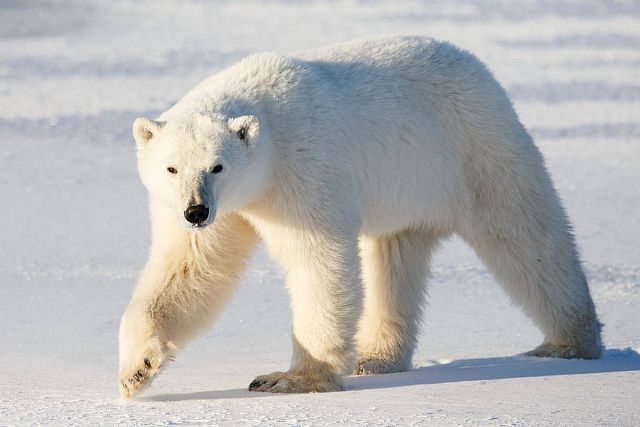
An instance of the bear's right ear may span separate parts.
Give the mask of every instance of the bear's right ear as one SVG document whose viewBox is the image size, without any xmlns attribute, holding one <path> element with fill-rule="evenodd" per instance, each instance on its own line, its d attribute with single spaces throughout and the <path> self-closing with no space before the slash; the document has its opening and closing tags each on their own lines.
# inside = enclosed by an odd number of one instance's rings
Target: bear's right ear
<svg viewBox="0 0 640 427">
<path fill-rule="evenodd" d="M 138 118 L 134 121 L 133 128 L 133 135 L 138 147 L 142 147 L 146 145 L 154 136 L 156 136 L 164 125 L 165 122 L 159 122 L 152 120 L 144 118 Z"/>
</svg>

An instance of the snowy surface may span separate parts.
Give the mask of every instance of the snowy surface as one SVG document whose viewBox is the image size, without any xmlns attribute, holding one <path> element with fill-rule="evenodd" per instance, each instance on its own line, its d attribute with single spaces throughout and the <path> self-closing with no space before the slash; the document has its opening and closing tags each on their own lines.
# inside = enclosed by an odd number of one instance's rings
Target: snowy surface
<svg viewBox="0 0 640 427">
<path fill-rule="evenodd" d="M 609 0 L 584 2 L 488 0 L 476 3 L 469 1 L 307 3 L 280 1 L 252 2 L 154 1 L 6 0 L 0 6 L 0 425 L 128 423 L 142 424 L 427 425 L 640 425 L 640 108 L 640 8 L 637 2 Z M 211 332 L 193 342 L 139 400 L 124 403 L 117 395 L 117 326 L 147 252 L 149 236 L 145 192 L 137 176 L 130 126 L 134 117 L 159 113 L 206 76 L 257 50 L 293 51 L 380 33 L 424 34 L 451 41 L 478 54 L 507 88 L 523 121 L 537 140 L 573 222 L 597 308 L 604 323 L 605 357 L 597 361 L 544 360 L 516 356 L 540 343 L 541 335 L 509 301 L 472 252 L 456 238 L 447 244 L 437 258 L 422 335 L 412 371 L 400 374 L 346 379 L 347 391 L 332 394 L 274 395 L 244 391 L 255 375 L 286 369 L 290 353 L 290 319 L 281 274 L 259 249 L 239 291 Z"/>
</svg>

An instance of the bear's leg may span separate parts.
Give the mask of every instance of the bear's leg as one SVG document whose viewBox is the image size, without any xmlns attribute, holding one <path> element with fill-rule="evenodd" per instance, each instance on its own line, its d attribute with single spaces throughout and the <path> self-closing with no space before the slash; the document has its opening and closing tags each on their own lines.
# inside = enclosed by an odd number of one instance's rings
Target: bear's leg
<svg viewBox="0 0 640 427">
<path fill-rule="evenodd" d="M 568 221 L 554 196 L 541 190 L 536 193 L 528 192 L 524 186 L 518 190 L 519 196 L 507 204 L 494 203 L 492 207 L 478 215 L 473 222 L 472 229 L 464 237 L 476 251 L 514 302 L 518 304 L 543 332 L 545 336 L 543 344 L 527 354 L 531 356 L 592 359 L 600 357 L 602 350 L 600 334 L 601 325 L 598 320 L 585 277 L 580 264 Z M 502 195 L 512 193 L 516 190 L 503 189 Z"/>
<path fill-rule="evenodd" d="M 257 235 L 248 223 L 236 215 L 228 215 L 219 219 L 206 229 L 195 233 L 175 226 L 175 220 L 170 213 L 168 221 L 162 227 L 167 233 L 154 242 L 150 258 L 140 278 L 134 294 L 121 320 L 119 339 L 120 362 L 119 383 L 120 392 L 123 397 L 129 398 L 147 387 L 167 361 L 172 359 L 177 349 L 212 322 L 230 296 L 257 241 Z"/>
<path fill-rule="evenodd" d="M 357 246 L 357 231 L 348 234 L 344 233 L 321 232 L 315 227 L 301 231 L 294 229 L 279 229 L 272 240 L 265 234 L 265 241 L 271 253 L 287 272 L 287 285 L 290 295 L 293 320 L 293 351 L 291 367 L 287 372 L 277 372 L 257 377 L 249 386 L 249 390 L 288 393 L 325 392 L 341 390 L 341 376 L 351 369 L 353 358 L 353 338 L 361 309 L 361 291 L 359 261 Z"/>
<path fill-rule="evenodd" d="M 360 242 L 365 293 L 363 317 L 360 321 L 357 337 L 359 355 L 354 372 L 358 375 L 379 374 L 398 372 L 409 369 L 416 342 L 425 294 L 430 259 L 442 235 L 424 231 L 408 230 L 390 236 L 376 237 L 363 237 Z"/>
</svg>

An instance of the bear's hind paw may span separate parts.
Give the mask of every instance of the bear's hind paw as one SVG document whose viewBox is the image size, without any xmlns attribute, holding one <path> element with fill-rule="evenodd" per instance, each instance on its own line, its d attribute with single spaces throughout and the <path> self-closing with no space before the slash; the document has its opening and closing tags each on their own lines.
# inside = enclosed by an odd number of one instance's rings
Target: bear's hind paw
<svg viewBox="0 0 640 427">
<path fill-rule="evenodd" d="M 352 375 L 370 375 L 394 373 L 406 371 L 409 367 L 393 358 L 384 356 L 377 353 L 367 353 L 360 356 Z"/>
<path fill-rule="evenodd" d="M 534 349 L 523 354 L 524 356 L 557 358 L 572 359 L 598 359 L 601 355 L 602 349 L 597 346 L 592 346 L 595 348 L 581 348 L 573 346 L 547 343 L 544 343 Z"/>
</svg>

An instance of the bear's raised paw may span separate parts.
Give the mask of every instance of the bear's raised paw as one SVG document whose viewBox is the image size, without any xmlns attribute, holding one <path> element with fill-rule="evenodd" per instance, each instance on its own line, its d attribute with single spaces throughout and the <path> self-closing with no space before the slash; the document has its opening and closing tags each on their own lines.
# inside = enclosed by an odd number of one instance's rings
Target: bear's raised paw
<svg viewBox="0 0 640 427">
<path fill-rule="evenodd" d="M 135 357 L 131 363 L 125 363 L 125 367 L 121 368 L 118 382 L 120 394 L 124 399 L 130 399 L 149 386 L 167 362 L 174 360 L 175 347 L 170 344 L 161 345 L 157 339 L 151 339 L 143 346 L 144 350 L 139 353 L 141 356 Z"/>
</svg>

